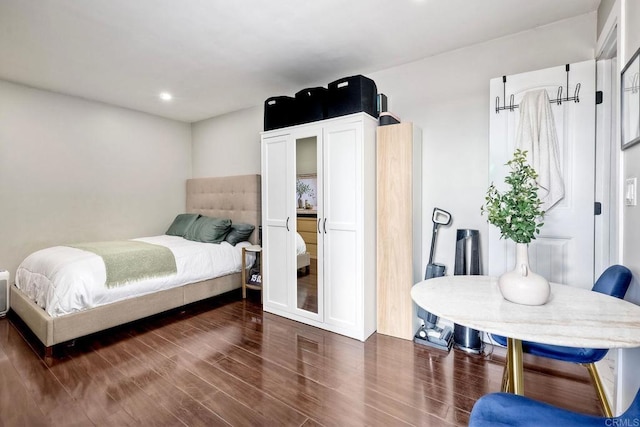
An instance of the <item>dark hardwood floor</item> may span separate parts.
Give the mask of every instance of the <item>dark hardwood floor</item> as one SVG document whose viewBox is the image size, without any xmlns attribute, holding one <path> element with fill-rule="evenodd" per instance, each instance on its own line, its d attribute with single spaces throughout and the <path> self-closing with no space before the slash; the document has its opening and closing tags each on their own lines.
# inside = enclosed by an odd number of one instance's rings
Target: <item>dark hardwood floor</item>
<svg viewBox="0 0 640 427">
<path fill-rule="evenodd" d="M 235 292 L 175 311 L 104 332 L 56 348 L 56 359 L 48 366 L 41 358 L 42 348 L 16 317 L 0 319 L 0 426 L 23 426 L 230 425 L 245 426 L 268 425 L 314 426 L 319 425 L 418 425 L 427 426 L 466 425 L 473 404 L 481 395 L 499 390 L 502 372 L 503 350 L 484 356 L 472 356 L 455 350 L 448 354 L 376 333 L 364 343 L 262 312 L 258 292 L 249 292 L 249 300 L 241 301 L 239 292 Z M 531 397 L 585 413 L 600 414 L 597 398 L 585 370 L 571 365 L 525 357 L 525 393 Z"/>
<path fill-rule="evenodd" d="M 305 270 L 304 268 L 297 271 L 297 307 L 304 310 L 314 313 L 318 313 L 318 288 L 317 259 L 312 257 L 309 265 Z"/>
</svg>

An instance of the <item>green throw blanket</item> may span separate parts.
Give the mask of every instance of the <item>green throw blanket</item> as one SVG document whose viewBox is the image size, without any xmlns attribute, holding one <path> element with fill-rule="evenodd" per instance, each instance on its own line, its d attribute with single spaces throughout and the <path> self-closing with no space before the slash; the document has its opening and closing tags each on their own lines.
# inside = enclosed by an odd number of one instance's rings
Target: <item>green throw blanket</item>
<svg viewBox="0 0 640 427">
<path fill-rule="evenodd" d="M 106 271 L 106 281 L 105 285 L 109 288 L 145 279 L 172 275 L 177 273 L 175 258 L 171 250 L 163 246 L 137 241 L 117 241 L 97 242 L 68 245 L 67 246 L 95 253 L 103 259 Z"/>
</svg>

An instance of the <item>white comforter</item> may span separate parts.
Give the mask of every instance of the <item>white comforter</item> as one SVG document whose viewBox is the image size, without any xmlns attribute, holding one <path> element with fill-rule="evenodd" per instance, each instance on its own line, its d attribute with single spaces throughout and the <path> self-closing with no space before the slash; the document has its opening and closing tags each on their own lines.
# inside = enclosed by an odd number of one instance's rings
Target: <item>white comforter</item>
<svg viewBox="0 0 640 427">
<path fill-rule="evenodd" d="M 80 249 L 63 246 L 52 247 L 35 252 L 27 257 L 19 266 L 16 273 L 16 286 L 30 297 L 52 317 L 59 316 L 166 289 L 230 274 L 241 271 L 241 247 L 251 245 L 247 242 L 238 243 L 235 247 L 226 242 L 215 244 L 195 242 L 176 236 L 164 235 L 137 239 L 136 240 L 164 246 L 170 249 L 175 256 L 177 271 L 175 275 L 144 280 L 110 288 L 105 287 L 106 275 L 104 264 L 100 256 Z"/>
<path fill-rule="evenodd" d="M 306 253 L 307 250 L 305 242 L 301 235 L 298 233 L 296 233 L 296 254 L 299 255 Z"/>
</svg>

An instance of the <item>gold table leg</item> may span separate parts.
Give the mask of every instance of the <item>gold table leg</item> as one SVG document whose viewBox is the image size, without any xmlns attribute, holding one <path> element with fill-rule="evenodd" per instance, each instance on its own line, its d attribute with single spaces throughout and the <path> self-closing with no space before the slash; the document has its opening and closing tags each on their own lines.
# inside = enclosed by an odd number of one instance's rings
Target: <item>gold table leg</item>
<svg viewBox="0 0 640 427">
<path fill-rule="evenodd" d="M 506 354 L 505 364 L 503 370 L 501 389 L 502 392 L 512 393 L 513 391 L 511 385 L 509 373 L 511 369 L 511 360 L 510 353 L 508 350 Z"/>
<path fill-rule="evenodd" d="M 510 363 L 509 360 L 509 356 L 507 353 L 507 357 L 503 370 L 503 374 L 501 387 L 501 391 L 503 392 L 512 393 L 511 385 L 509 377 L 509 369 L 508 364 Z"/>
<path fill-rule="evenodd" d="M 507 382 L 508 391 L 518 395 L 524 395 L 523 367 L 522 344 L 521 340 L 510 338 L 507 339 L 507 373 L 508 377 Z"/>
<path fill-rule="evenodd" d="M 606 417 L 610 418 L 614 416 L 613 415 L 611 408 L 605 393 L 604 388 L 596 369 L 595 363 L 591 363 L 584 365 L 588 370 L 592 380 L 596 389 L 597 394 L 602 406 L 603 411 Z"/>
</svg>

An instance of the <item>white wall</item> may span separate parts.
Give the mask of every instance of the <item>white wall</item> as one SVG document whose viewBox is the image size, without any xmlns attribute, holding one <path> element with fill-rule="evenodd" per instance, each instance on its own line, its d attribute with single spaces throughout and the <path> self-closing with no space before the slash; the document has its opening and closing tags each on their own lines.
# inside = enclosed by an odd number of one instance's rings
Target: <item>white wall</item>
<svg viewBox="0 0 640 427">
<path fill-rule="evenodd" d="M 640 305 L 640 206 L 622 206 L 623 219 L 622 236 L 622 263 L 632 270 L 634 278 L 625 298 Z M 620 67 L 620 71 L 640 46 L 640 28 L 638 24 L 640 20 L 640 2 L 636 0 L 620 0 L 620 9 L 615 9 L 612 13 L 618 14 L 618 22 L 620 29 L 618 43 L 618 51 Z M 640 387 L 640 377 L 638 369 L 640 362 L 640 348 L 619 351 L 617 394 L 619 392 L 618 411 L 626 409 Z M 635 145 L 622 152 L 623 178 L 640 177 L 640 145 Z"/>
<path fill-rule="evenodd" d="M 599 38 L 605 25 L 607 19 L 611 12 L 614 8 L 616 0 L 601 0 L 600 4 L 597 11 L 597 34 Z"/>
<path fill-rule="evenodd" d="M 138 237 L 164 233 L 175 215 L 185 210 L 185 180 L 191 176 L 190 125 L 124 109 L 30 88 L 0 80 L 0 268 L 9 269 L 13 279 L 18 264 L 30 252 L 48 246 L 74 242 Z"/>
<path fill-rule="evenodd" d="M 640 47 L 640 29 L 638 25 L 640 21 L 640 3 L 636 0 L 621 0 L 624 5 L 624 15 L 623 36 L 622 38 L 623 42 L 621 51 L 624 59 L 623 64 L 626 64 L 631 57 Z"/>
<path fill-rule="evenodd" d="M 263 108 L 260 106 L 216 117 L 198 122 L 192 124 L 193 178 L 253 174 L 259 174 L 261 166 L 260 153 L 260 133 L 263 128 Z"/>
<path fill-rule="evenodd" d="M 440 228 L 434 261 L 446 264 L 448 273 L 453 274 L 456 228 L 479 229 L 483 254 L 487 254 L 485 237 L 488 233 L 487 219 L 479 214 L 488 185 L 488 152 L 489 118 L 495 101 L 489 99 L 489 82 L 491 78 L 581 61 L 593 58 L 596 35 L 596 13 L 585 15 L 492 41 L 425 59 L 369 75 L 377 82 L 378 90 L 389 96 L 389 110 L 395 113 L 404 121 L 411 121 L 423 129 L 423 164 L 424 248 L 430 248 L 431 214 L 434 207 L 445 209 L 452 214 L 453 221 L 450 227 Z M 482 255 L 483 271 L 486 271 L 486 255 Z M 429 254 L 424 250 L 425 266 Z"/>
<path fill-rule="evenodd" d="M 623 247 L 623 262 L 634 272 L 634 280 L 627 294 L 626 298 L 640 305 L 640 206 L 623 206 L 623 233 L 622 237 Z M 640 20 L 640 2 L 635 0 L 626 1 L 624 22 L 622 26 L 623 30 L 619 52 L 621 56 L 620 61 L 620 72 L 640 46 L 640 28 L 637 24 Z M 624 179 L 636 177 L 640 178 L 640 143 L 623 151 L 624 173 Z"/>
</svg>

